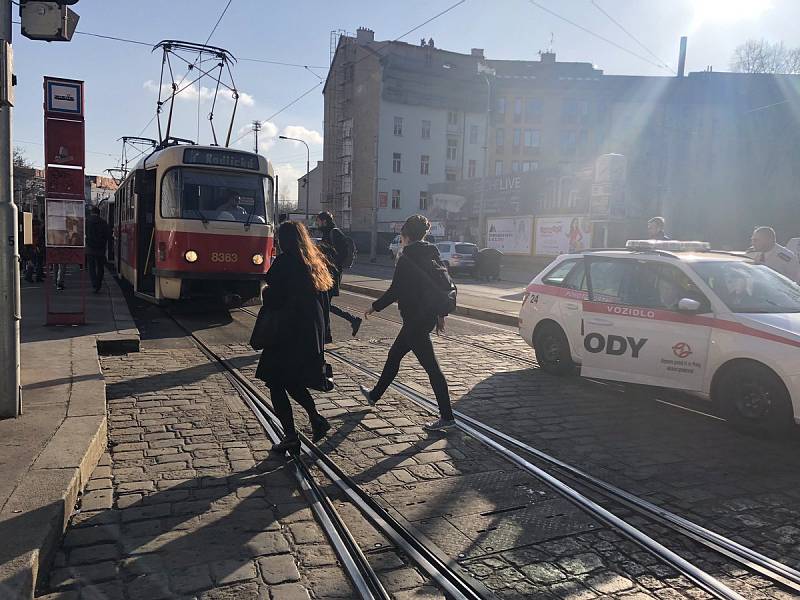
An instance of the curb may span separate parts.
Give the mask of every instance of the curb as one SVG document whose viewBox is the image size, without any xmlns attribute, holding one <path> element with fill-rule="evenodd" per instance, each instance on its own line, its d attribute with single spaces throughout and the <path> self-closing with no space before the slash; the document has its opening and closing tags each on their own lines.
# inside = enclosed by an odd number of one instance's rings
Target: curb
<svg viewBox="0 0 800 600">
<path fill-rule="evenodd" d="M 66 416 L 52 437 L 14 490 L 0 513 L 0 531 L 4 540 L 1 554 L 4 562 L 0 567 L 0 596 L 10 598 L 33 598 L 36 587 L 47 572 L 79 497 L 107 446 L 106 388 L 93 335 L 75 339 L 72 388 Z"/>
<path fill-rule="evenodd" d="M 125 298 L 116 277 L 108 276 L 107 278 L 113 317 L 115 322 L 116 332 L 96 336 L 98 353 L 101 355 L 120 354 L 139 352 L 140 348 L 140 334 L 131 315 Z"/>
<path fill-rule="evenodd" d="M 519 326 L 518 316 L 505 313 L 472 307 L 459 305 L 456 309 L 453 314 L 502 325 Z M 350 291 L 376 298 L 380 297 L 385 291 L 369 287 L 343 282 L 339 285 L 342 290 Z"/>
</svg>

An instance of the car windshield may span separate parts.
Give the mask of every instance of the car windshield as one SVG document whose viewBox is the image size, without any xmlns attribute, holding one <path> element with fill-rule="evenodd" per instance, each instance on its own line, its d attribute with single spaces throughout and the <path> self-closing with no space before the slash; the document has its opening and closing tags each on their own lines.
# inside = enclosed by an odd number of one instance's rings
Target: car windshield
<svg viewBox="0 0 800 600">
<path fill-rule="evenodd" d="M 455 251 L 456 249 L 456 253 L 463 254 L 476 254 L 478 250 L 476 245 L 469 243 L 464 244 L 456 244 Z"/>
<path fill-rule="evenodd" d="M 162 181 L 161 190 L 161 216 L 167 218 L 195 219 L 206 221 L 235 221 L 245 223 L 262 224 L 270 222 L 266 199 L 271 197 L 270 190 L 271 180 L 261 175 L 248 173 L 237 173 L 221 171 L 206 171 L 189 168 L 175 168 L 167 172 Z"/>
<path fill-rule="evenodd" d="M 691 266 L 733 313 L 800 313 L 800 286 L 764 265 L 758 265 L 742 261 L 711 261 L 694 263 Z"/>
</svg>

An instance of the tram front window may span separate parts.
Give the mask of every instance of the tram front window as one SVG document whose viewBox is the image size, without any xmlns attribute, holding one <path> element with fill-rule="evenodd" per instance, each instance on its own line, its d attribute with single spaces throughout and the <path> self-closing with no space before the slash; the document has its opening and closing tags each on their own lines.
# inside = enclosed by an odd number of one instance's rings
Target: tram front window
<svg viewBox="0 0 800 600">
<path fill-rule="evenodd" d="M 272 181 L 261 175 L 245 173 L 212 172 L 189 168 L 174 168 L 167 172 L 162 181 L 161 194 L 161 216 L 167 218 L 178 218 L 208 221 L 232 221 L 255 224 L 263 224 L 270 221 L 266 201 L 271 196 L 270 192 Z"/>
</svg>

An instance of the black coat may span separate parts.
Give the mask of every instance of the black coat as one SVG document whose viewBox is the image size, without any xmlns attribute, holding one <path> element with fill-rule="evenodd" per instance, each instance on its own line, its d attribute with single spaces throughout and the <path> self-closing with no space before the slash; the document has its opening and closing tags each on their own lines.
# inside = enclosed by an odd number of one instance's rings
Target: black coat
<svg viewBox="0 0 800 600">
<path fill-rule="evenodd" d="M 275 339 L 266 342 L 255 375 L 270 386 L 281 386 L 297 384 L 307 387 L 319 380 L 324 362 L 324 351 L 325 329 L 322 301 L 324 295 L 315 290 L 305 266 L 298 258 L 282 253 L 275 259 L 266 276 L 267 287 L 264 291 L 263 302 L 267 309 L 281 311 L 281 326 Z"/>
<path fill-rule="evenodd" d="M 86 225 L 86 253 L 92 255 L 103 256 L 106 252 L 108 242 L 111 238 L 111 231 L 107 222 L 98 215 L 91 214 L 87 220 Z"/>
<path fill-rule="evenodd" d="M 332 297 L 340 295 L 340 286 L 343 270 L 342 261 L 347 253 L 347 246 L 345 236 L 341 230 L 335 226 L 331 228 L 324 228 L 321 230 L 322 236 L 321 249 L 328 259 L 331 264 L 331 274 L 334 280 L 334 285 L 328 294 Z"/>
<path fill-rule="evenodd" d="M 430 293 L 431 280 L 425 277 L 424 272 L 428 272 L 432 260 L 442 266 L 439 252 L 436 246 L 424 241 L 419 241 L 405 246 L 395 268 L 391 285 L 383 295 L 372 304 L 375 311 L 380 311 L 397 301 L 400 313 L 404 323 L 425 328 L 431 328 L 436 321 L 436 314 L 428 309 L 423 300 Z"/>
</svg>

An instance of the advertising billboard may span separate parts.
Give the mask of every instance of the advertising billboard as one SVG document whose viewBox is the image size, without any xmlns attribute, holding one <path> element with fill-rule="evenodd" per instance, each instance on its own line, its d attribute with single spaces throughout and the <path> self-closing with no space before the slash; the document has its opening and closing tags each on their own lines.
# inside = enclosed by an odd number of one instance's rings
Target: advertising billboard
<svg viewBox="0 0 800 600">
<path fill-rule="evenodd" d="M 532 245 L 534 217 L 530 216 L 517 217 L 493 218 L 487 219 L 487 246 L 498 250 L 506 254 L 531 255 Z"/>
<path fill-rule="evenodd" d="M 566 215 L 555 217 L 541 217 L 536 219 L 534 236 L 535 250 L 535 255 L 546 255 L 551 256 L 583 250 L 591 246 L 591 224 L 587 216 Z"/>
</svg>

